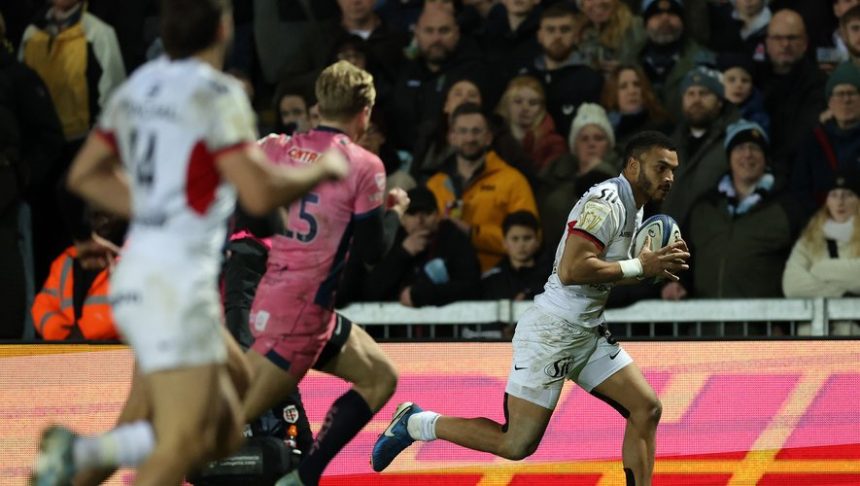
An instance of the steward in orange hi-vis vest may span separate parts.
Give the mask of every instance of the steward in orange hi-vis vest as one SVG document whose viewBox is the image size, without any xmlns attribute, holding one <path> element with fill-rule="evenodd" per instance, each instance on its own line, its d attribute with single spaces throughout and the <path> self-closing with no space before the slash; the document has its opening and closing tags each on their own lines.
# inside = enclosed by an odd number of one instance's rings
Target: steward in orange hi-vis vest
<svg viewBox="0 0 860 486">
<path fill-rule="evenodd" d="M 76 248 L 71 245 L 52 264 L 49 275 L 42 290 L 37 294 L 32 309 L 32 313 L 37 332 L 46 340 L 86 339 L 93 340 L 114 340 L 118 338 L 108 300 L 108 269 L 99 272 L 83 270 L 75 261 L 78 255 Z"/>
</svg>

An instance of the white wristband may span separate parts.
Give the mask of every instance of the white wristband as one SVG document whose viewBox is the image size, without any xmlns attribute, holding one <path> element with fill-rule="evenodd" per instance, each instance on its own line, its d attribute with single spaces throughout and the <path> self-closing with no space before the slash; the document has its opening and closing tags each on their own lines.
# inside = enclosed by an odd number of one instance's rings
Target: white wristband
<svg viewBox="0 0 860 486">
<path fill-rule="evenodd" d="M 641 261 L 639 258 L 634 258 L 632 259 L 617 261 L 620 265 L 622 272 L 624 278 L 636 278 L 642 276 L 643 272 L 643 269 Z"/>
</svg>

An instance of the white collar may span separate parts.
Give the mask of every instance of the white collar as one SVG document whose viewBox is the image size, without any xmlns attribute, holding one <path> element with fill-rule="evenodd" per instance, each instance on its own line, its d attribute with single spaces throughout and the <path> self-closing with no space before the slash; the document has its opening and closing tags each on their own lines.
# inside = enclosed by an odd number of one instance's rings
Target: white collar
<svg viewBox="0 0 860 486">
<path fill-rule="evenodd" d="M 742 27 L 740 31 L 741 38 L 745 40 L 753 34 L 766 27 L 769 23 L 772 17 L 772 14 L 769 7 L 765 6 L 761 12 L 747 24 Z M 734 19 L 740 20 L 740 17 L 736 9 L 734 9 L 732 15 Z"/>
<path fill-rule="evenodd" d="M 835 47 L 842 55 L 845 61 L 846 60 L 850 59 L 849 52 L 846 45 L 839 32 L 838 28 L 833 34 L 833 42 Z"/>
<path fill-rule="evenodd" d="M 854 219 L 853 217 L 846 222 L 840 223 L 828 218 L 823 226 L 823 232 L 826 238 L 835 240 L 840 243 L 844 243 L 850 241 L 854 232 Z"/>
</svg>

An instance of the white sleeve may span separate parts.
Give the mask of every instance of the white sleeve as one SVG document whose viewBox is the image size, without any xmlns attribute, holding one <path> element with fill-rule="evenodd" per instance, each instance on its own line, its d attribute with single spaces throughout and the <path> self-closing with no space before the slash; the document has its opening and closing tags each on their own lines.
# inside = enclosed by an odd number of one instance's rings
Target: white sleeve
<svg viewBox="0 0 860 486">
<path fill-rule="evenodd" d="M 211 151 L 216 152 L 248 143 L 255 143 L 258 137 L 256 127 L 256 117 L 244 92 L 238 86 L 220 84 L 217 93 L 211 104 L 206 110 L 209 115 L 209 126 L 207 132 L 207 145 Z"/>
<path fill-rule="evenodd" d="M 118 40 L 113 28 L 90 14 L 85 14 L 84 21 L 88 39 L 92 43 L 93 53 L 101 69 L 101 76 L 98 82 L 98 104 L 103 110 L 112 92 L 126 79 L 126 72 Z"/>
<path fill-rule="evenodd" d="M 572 211 L 568 221 L 568 234 L 576 233 L 596 243 L 601 249 L 606 247 L 609 243 L 619 235 L 621 228 L 621 219 L 618 214 L 617 204 L 613 204 L 602 198 L 592 197 L 586 201 L 580 208 Z"/>
<path fill-rule="evenodd" d="M 97 131 L 106 134 L 112 134 L 117 130 L 119 111 L 117 107 L 122 90 L 119 89 L 114 91 L 113 95 L 108 98 L 107 103 L 99 115 L 98 119 L 95 126 Z"/>
</svg>

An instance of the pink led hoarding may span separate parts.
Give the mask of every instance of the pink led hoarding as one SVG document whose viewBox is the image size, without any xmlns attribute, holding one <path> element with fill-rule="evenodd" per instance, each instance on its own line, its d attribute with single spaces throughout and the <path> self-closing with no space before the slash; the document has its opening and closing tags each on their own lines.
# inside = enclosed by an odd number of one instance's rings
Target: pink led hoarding
<svg viewBox="0 0 860 486">
<path fill-rule="evenodd" d="M 658 433 L 655 485 L 860 485 L 860 341 L 751 342 L 624 343 L 664 403 L 664 414 Z M 377 485 L 504 485 L 553 484 L 609 486 L 625 484 L 619 459 L 624 420 L 615 411 L 571 384 L 566 387 L 543 443 L 530 459 L 514 463 L 440 442 L 415 445 L 403 453 L 383 476 L 370 472 L 367 455 L 375 438 L 384 428 L 397 402 L 409 400 L 442 413 L 503 419 L 501 402 L 510 358 L 510 344 L 466 343 L 392 344 L 382 346 L 400 368 L 400 381 L 395 397 L 331 465 L 322 484 Z M 124 347 L 54 346 L 0 346 L 0 485 L 24 485 L 40 429 L 50 422 L 63 422 L 87 434 L 110 427 L 128 390 L 132 356 Z M 312 426 L 317 429 L 329 404 L 347 388 L 347 383 L 314 373 L 301 385 Z M 129 483 L 130 473 L 117 475 L 112 484 Z"/>
</svg>

